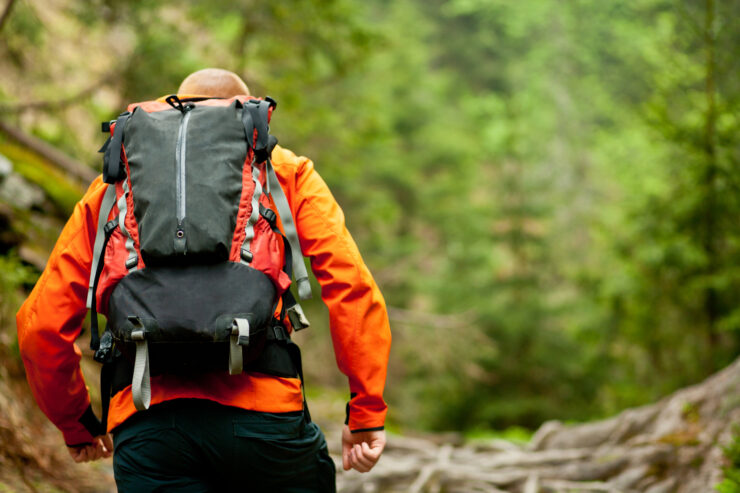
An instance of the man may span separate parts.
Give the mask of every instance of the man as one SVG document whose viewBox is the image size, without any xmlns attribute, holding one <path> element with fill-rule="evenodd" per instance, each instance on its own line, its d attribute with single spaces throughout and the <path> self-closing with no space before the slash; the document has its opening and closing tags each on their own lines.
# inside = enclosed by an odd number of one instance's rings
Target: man
<svg viewBox="0 0 740 493">
<path fill-rule="evenodd" d="M 215 373 L 193 376 L 163 374 L 151 378 L 151 409 L 137 413 L 132 402 L 131 385 L 113 395 L 106 428 L 98 428 L 79 365 L 81 352 L 74 342 L 81 332 L 97 223 L 105 188 L 100 177 L 93 182 L 64 229 L 40 279 L 17 315 L 19 343 L 31 388 L 42 410 L 61 429 L 73 460 L 81 462 L 110 456 L 115 442 L 114 470 L 119 491 L 230 491 L 236 488 L 253 491 L 334 491 L 334 465 L 328 457 L 323 433 L 305 417 L 300 380 L 246 372 L 241 374 Z M 344 470 L 370 471 L 385 448 L 384 421 L 387 407 L 382 397 L 390 344 L 390 331 L 384 301 L 344 224 L 344 215 L 310 161 L 278 146 L 272 152 L 272 163 L 292 211 L 303 254 L 309 257 L 330 315 L 330 324 L 338 367 L 348 376 L 351 395 L 341 441 Z M 223 69 L 205 69 L 187 76 L 178 90 L 179 97 L 230 97 L 250 94 L 241 78 Z"/>
</svg>

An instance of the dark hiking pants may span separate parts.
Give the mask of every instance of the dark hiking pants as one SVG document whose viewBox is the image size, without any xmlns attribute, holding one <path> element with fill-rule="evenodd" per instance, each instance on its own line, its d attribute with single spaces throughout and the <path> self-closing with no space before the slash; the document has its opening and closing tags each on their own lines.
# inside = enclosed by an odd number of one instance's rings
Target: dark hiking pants
<svg viewBox="0 0 740 493">
<path fill-rule="evenodd" d="M 324 437 L 317 425 L 305 421 L 303 413 L 285 413 L 277 414 L 248 411 L 203 400 L 181 399 L 156 405 L 131 417 L 114 431 L 114 469 L 115 479 L 120 493 L 170 492 L 267 492 L 272 493 L 335 492 L 335 466 L 329 455 Z"/>
</svg>

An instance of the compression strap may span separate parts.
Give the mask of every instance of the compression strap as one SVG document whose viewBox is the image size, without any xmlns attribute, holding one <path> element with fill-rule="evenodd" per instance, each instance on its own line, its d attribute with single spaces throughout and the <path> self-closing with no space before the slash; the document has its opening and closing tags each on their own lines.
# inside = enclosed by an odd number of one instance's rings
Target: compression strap
<svg viewBox="0 0 740 493">
<path fill-rule="evenodd" d="M 149 364 L 148 344 L 145 335 L 145 331 L 143 325 L 139 322 L 136 329 L 131 334 L 131 338 L 135 341 L 136 351 L 132 384 L 132 395 L 135 408 L 140 412 L 149 408 L 151 401 L 151 388 Z"/>
<path fill-rule="evenodd" d="M 230 339 L 229 364 L 229 373 L 233 375 L 243 372 L 243 346 L 248 346 L 250 335 L 250 325 L 248 320 L 244 318 L 235 318 L 232 323 L 232 329 Z"/>
</svg>

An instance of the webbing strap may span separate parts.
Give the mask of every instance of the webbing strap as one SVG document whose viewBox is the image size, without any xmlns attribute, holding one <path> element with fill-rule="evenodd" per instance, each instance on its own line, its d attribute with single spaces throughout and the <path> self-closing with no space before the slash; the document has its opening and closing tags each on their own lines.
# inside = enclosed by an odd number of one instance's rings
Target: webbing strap
<svg viewBox="0 0 740 493">
<path fill-rule="evenodd" d="M 121 179 L 122 166 L 121 165 L 121 156 L 125 124 L 131 113 L 127 112 L 122 114 L 118 117 L 110 145 L 107 148 L 104 157 L 103 178 L 106 183 L 112 184 Z"/>
<path fill-rule="evenodd" d="M 244 107 L 250 114 L 254 127 L 257 131 L 257 140 L 254 144 L 253 147 L 255 151 L 266 151 L 269 141 L 268 135 L 269 131 L 268 117 L 269 113 L 270 103 L 266 101 L 258 100 L 248 100 Z"/>
<path fill-rule="evenodd" d="M 252 211 L 245 228 L 245 237 L 241 251 L 241 261 L 243 264 L 247 264 L 251 263 L 253 256 L 251 250 L 250 251 L 251 242 L 255 235 L 254 228 L 254 224 L 258 221 L 260 214 L 260 198 L 263 193 L 259 175 L 260 173 L 259 169 L 253 161 L 252 166 L 252 174 L 254 185 L 254 189 L 252 201 Z"/>
<path fill-rule="evenodd" d="M 290 207 L 284 192 L 281 187 L 278 179 L 273 167 L 270 159 L 266 160 L 267 181 L 270 185 L 270 191 L 282 222 L 284 232 L 291 247 L 292 261 L 292 265 L 298 289 L 299 298 L 302 300 L 310 299 L 312 295 L 307 271 L 302 254 L 297 232 Z"/>
<path fill-rule="evenodd" d="M 125 246 L 129 254 L 125 264 L 125 266 L 130 273 L 137 269 L 138 261 L 138 256 L 132 238 L 125 225 L 125 220 L 127 213 L 127 203 L 126 198 L 130 191 L 129 187 L 128 180 L 123 180 L 122 184 L 124 193 L 118 201 L 119 215 L 119 226 L 121 230 L 126 236 Z"/>
<path fill-rule="evenodd" d="M 149 364 L 148 345 L 143 328 L 132 331 L 131 336 L 135 342 L 136 350 L 132 384 L 132 392 L 133 402 L 137 411 L 142 411 L 149 408 L 151 401 L 151 388 Z"/>
<path fill-rule="evenodd" d="M 104 230 L 109 215 L 115 203 L 116 195 L 115 186 L 108 185 L 103 198 L 99 212 L 98 223 L 93 252 L 93 256 L 90 275 L 88 292 L 86 304 L 87 309 L 91 308 L 92 299 L 94 288 L 95 280 L 98 264 L 103 253 L 102 251 L 105 237 Z"/>
<path fill-rule="evenodd" d="M 101 399 L 101 421 L 107 432 L 107 420 L 109 412 L 113 374 L 113 364 L 111 360 L 102 364 L 100 377 Z"/>
<path fill-rule="evenodd" d="M 249 345 L 250 329 L 249 320 L 242 318 L 234 318 L 232 325 L 232 330 L 230 340 L 229 363 L 229 373 L 233 375 L 241 373 L 243 369 L 243 355 L 242 346 Z"/>
<path fill-rule="evenodd" d="M 287 314 L 291 324 L 294 330 L 298 331 L 303 330 L 310 327 L 310 323 L 305 314 L 300 304 L 295 303 L 287 308 Z M 289 293 L 291 291 L 285 291 Z"/>
<path fill-rule="evenodd" d="M 302 361 L 300 349 L 294 342 L 288 341 L 285 347 L 287 349 L 294 366 L 299 376 L 303 397 L 303 409 L 306 422 L 311 422 L 311 418 L 307 403 L 304 380 L 302 365 Z"/>
</svg>

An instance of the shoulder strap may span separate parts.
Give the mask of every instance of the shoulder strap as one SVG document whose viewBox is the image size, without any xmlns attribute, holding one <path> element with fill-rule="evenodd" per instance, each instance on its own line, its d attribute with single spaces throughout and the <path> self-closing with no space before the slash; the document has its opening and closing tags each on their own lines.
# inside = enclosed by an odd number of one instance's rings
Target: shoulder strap
<svg viewBox="0 0 740 493">
<path fill-rule="evenodd" d="M 117 119 L 113 135 L 109 144 L 105 150 L 104 157 L 103 178 L 106 183 L 112 184 L 122 178 L 123 170 L 121 163 L 121 154 L 125 124 L 132 113 L 126 112 L 120 115 Z"/>
<path fill-rule="evenodd" d="M 270 158 L 270 154 L 277 141 L 269 135 L 269 120 L 270 108 L 276 106 L 275 100 L 249 100 L 243 104 L 242 120 L 247 141 L 254 152 L 254 164 L 265 161 L 266 181 L 266 193 L 272 197 L 282 222 L 285 235 L 291 247 L 293 270 L 298 288 L 298 293 L 301 300 L 311 299 L 312 295 L 306 267 L 304 261 L 297 232 L 289 204 L 272 165 Z M 257 138 L 254 142 L 254 133 L 257 129 Z M 247 248 L 245 254 L 249 257 Z"/>
<path fill-rule="evenodd" d="M 292 266 L 298 289 L 299 298 L 302 300 L 310 299 L 312 295 L 306 267 L 304 262 L 296 227 L 293 218 L 287 199 L 281 187 L 269 157 L 266 161 L 267 182 L 270 184 L 270 191 L 282 222 L 285 235 L 290 243 L 292 258 Z"/>
<path fill-rule="evenodd" d="M 89 281 L 88 294 L 86 304 L 87 309 L 91 309 L 92 298 L 94 295 L 94 288 L 96 273 L 98 269 L 98 265 L 103 254 L 102 250 L 106 236 L 104 230 L 110 213 L 115 203 L 116 195 L 115 186 L 110 185 L 106 185 L 106 190 L 101 205 L 99 213 L 97 229 L 93 251 L 93 256 Z"/>
</svg>

